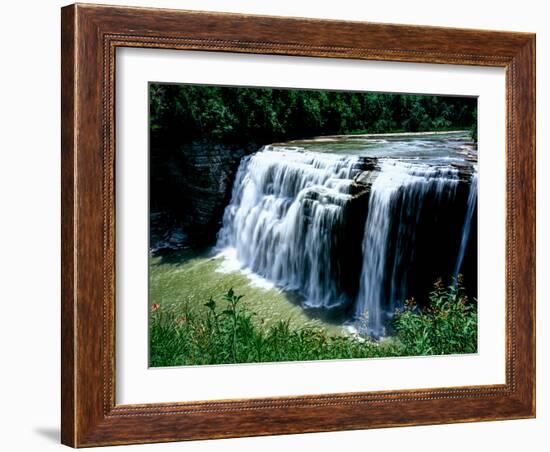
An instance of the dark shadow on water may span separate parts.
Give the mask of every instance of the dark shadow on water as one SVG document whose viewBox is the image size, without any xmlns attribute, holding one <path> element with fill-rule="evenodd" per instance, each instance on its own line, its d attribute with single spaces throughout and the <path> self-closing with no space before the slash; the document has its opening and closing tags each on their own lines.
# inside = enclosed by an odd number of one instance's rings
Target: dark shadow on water
<svg viewBox="0 0 550 452">
<path fill-rule="evenodd" d="M 34 429 L 34 432 L 38 435 L 52 442 L 59 444 L 61 440 L 60 439 L 60 429 L 56 427 L 39 427 Z"/>
<path fill-rule="evenodd" d="M 289 291 L 282 289 L 288 300 L 292 303 L 302 308 L 303 313 L 311 320 L 319 320 L 325 323 L 339 326 L 350 319 L 349 306 L 343 306 L 335 307 L 330 309 L 309 307 L 303 305 L 304 299 L 303 295 L 296 291 Z"/>
<path fill-rule="evenodd" d="M 199 248 L 201 249 L 190 248 L 178 250 L 168 249 L 163 249 L 153 252 L 152 256 L 160 259 L 158 263 L 161 265 L 180 265 L 193 259 L 211 257 L 215 255 L 214 249 L 211 247 L 206 248 Z"/>
</svg>

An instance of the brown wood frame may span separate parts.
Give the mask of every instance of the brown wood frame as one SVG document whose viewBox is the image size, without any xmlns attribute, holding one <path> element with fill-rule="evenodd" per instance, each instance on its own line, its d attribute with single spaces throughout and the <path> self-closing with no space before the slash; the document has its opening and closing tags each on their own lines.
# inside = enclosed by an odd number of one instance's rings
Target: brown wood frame
<svg viewBox="0 0 550 452">
<path fill-rule="evenodd" d="M 355 429 L 535 417 L 535 38 L 534 34 L 213 13 L 76 4 L 62 8 L 62 443 L 75 447 Z M 204 402 L 184 402 L 121 406 L 115 404 L 115 262 L 114 85 L 116 47 L 140 47 L 397 61 L 505 67 L 506 71 L 507 138 L 506 153 L 506 383 L 502 385 L 356 393 Z"/>
</svg>

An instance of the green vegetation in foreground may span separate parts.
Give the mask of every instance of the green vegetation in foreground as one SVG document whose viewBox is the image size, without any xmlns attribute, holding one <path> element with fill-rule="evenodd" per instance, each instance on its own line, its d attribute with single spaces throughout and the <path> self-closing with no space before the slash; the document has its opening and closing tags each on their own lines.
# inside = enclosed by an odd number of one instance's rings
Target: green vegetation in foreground
<svg viewBox="0 0 550 452">
<path fill-rule="evenodd" d="M 446 288 L 439 279 L 429 296 L 429 303 L 426 308 L 420 309 L 413 300 L 407 300 L 404 309 L 396 312 L 394 323 L 397 336 L 407 355 L 434 355 L 464 353 L 475 353 L 477 349 L 477 303 L 468 299 L 462 283 L 462 276 L 459 274 L 457 284 Z"/>
<path fill-rule="evenodd" d="M 367 133 L 416 132 L 428 131 L 471 130 L 472 138 L 476 140 L 477 99 L 473 97 L 443 96 L 318 90 L 259 88 L 161 84 L 156 83 L 149 86 L 150 126 L 152 142 L 165 140 L 173 145 L 193 140 L 202 139 L 226 143 L 252 143 L 262 144 L 321 135 Z"/>
<path fill-rule="evenodd" d="M 280 320 L 288 321 L 292 330 L 306 326 L 323 328 L 333 334 L 341 334 L 341 329 L 338 325 L 328 323 L 312 317 L 302 309 L 298 300 L 293 298 L 292 294 L 275 289 L 260 288 L 253 285 L 248 277 L 239 272 L 223 273 L 218 270 L 223 261 L 222 257 L 208 257 L 208 253 L 186 250 L 178 252 L 172 252 L 163 257 L 151 257 L 149 268 L 149 294 L 150 304 L 159 303 L 163 309 L 173 311 L 175 316 L 182 316 L 187 307 L 201 317 L 206 316 L 207 308 L 203 305 L 213 296 L 219 296 L 226 293 L 231 287 L 236 293 L 244 295 L 241 305 L 249 312 L 254 313 L 253 322 L 258 326 L 272 326 Z"/>
<path fill-rule="evenodd" d="M 460 281 L 457 285 L 445 288 L 439 280 L 435 285 L 426 308 L 421 309 L 410 299 L 402 310 L 396 313 L 394 324 L 396 335 L 393 339 L 380 341 L 353 335 L 335 335 L 318 326 L 305 324 L 300 327 L 291 327 L 290 320 L 280 320 L 266 325 L 263 319 L 252 320 L 257 316 L 247 308 L 242 295 L 237 295 L 232 288 L 217 301 L 211 297 L 203 306 L 205 310 L 199 310 L 186 303 L 178 310 L 172 305 L 151 304 L 150 331 L 150 363 L 151 367 L 186 365 L 248 363 L 384 357 L 466 353 L 474 353 L 477 349 L 477 318 L 476 305 L 468 300 Z"/>
</svg>

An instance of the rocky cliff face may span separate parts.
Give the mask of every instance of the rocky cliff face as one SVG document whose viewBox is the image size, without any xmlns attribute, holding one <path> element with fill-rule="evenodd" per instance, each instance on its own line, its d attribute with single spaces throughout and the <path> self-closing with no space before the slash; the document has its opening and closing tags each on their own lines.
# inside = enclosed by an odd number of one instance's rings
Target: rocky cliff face
<svg viewBox="0 0 550 452">
<path fill-rule="evenodd" d="M 150 223 L 151 233 L 150 248 L 157 251 L 167 248 L 173 249 L 214 245 L 216 238 L 216 234 L 220 227 L 224 209 L 230 198 L 233 181 L 241 158 L 257 149 L 257 145 L 250 145 L 246 147 L 228 146 L 203 141 L 187 144 L 176 150 L 170 149 L 156 150 L 152 155 L 150 179 L 151 201 Z"/>
</svg>

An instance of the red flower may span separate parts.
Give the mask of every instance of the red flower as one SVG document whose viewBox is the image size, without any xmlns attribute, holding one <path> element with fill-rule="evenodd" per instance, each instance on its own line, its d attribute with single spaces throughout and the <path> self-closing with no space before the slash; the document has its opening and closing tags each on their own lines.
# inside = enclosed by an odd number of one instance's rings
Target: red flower
<svg viewBox="0 0 550 452">
<path fill-rule="evenodd" d="M 160 310 L 160 304 L 156 303 L 155 303 L 151 305 L 151 311 L 153 312 L 158 310 L 159 308 Z"/>
</svg>

